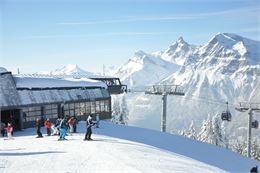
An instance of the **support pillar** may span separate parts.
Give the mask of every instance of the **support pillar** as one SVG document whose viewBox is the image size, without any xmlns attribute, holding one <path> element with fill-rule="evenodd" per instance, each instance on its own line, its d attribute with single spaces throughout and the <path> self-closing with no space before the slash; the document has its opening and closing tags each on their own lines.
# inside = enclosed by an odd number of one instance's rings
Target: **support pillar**
<svg viewBox="0 0 260 173">
<path fill-rule="evenodd" d="M 167 94 L 163 94 L 162 97 L 163 106 L 161 120 L 161 130 L 162 132 L 166 132 L 166 120 L 167 106 Z"/>
<path fill-rule="evenodd" d="M 24 123 L 23 110 L 21 109 L 19 109 L 19 120 L 20 126 L 20 130 L 23 130 L 24 128 Z"/>
<path fill-rule="evenodd" d="M 250 159 L 251 155 L 251 142 L 252 128 L 252 116 L 253 114 L 252 109 L 249 109 L 249 111 L 248 116 L 249 114 L 248 119 L 248 129 L 247 144 L 247 157 L 249 157 Z"/>
</svg>

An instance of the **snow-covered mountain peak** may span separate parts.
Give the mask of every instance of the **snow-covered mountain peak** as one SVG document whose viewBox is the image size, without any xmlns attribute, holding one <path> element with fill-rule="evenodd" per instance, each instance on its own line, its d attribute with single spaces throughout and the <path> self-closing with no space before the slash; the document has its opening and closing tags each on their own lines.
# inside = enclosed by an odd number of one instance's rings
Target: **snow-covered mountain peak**
<svg viewBox="0 0 260 173">
<path fill-rule="evenodd" d="M 127 63 L 120 68 L 119 69 L 115 75 L 119 77 L 123 82 L 123 83 L 128 85 L 130 87 L 128 88 L 137 87 L 142 87 L 146 85 L 153 84 L 159 81 L 165 77 L 179 69 L 179 66 L 177 65 L 164 60 L 159 57 L 152 55 L 154 54 L 149 54 L 142 51 L 138 51 L 134 54 L 133 58 L 129 59 Z"/>
<path fill-rule="evenodd" d="M 148 54 L 141 50 L 138 51 L 137 50 L 134 54 L 134 58 L 138 58 L 141 59 Z"/>
<path fill-rule="evenodd" d="M 210 39 L 210 41 L 203 46 L 202 47 L 201 49 L 203 53 L 206 51 L 208 51 L 210 49 L 215 49 L 220 47 L 221 49 L 225 48 L 223 49 L 232 49 L 233 45 L 237 43 L 237 40 L 233 39 L 229 34 L 225 33 L 226 34 L 220 33 L 217 34 Z"/>
<path fill-rule="evenodd" d="M 79 65 L 74 64 L 70 64 L 64 67 L 64 69 L 66 69 L 68 71 L 80 71 L 81 69 L 77 66 Z"/>
<path fill-rule="evenodd" d="M 176 42 L 179 43 L 186 43 L 181 35 L 177 40 Z"/>
<path fill-rule="evenodd" d="M 184 63 L 190 56 L 193 52 L 195 48 L 196 47 L 192 46 L 186 42 L 184 40 L 182 36 L 178 38 L 177 41 L 173 44 L 167 49 L 163 52 L 161 57 L 165 60 L 168 61 L 173 62 L 179 65 L 183 65 Z"/>
<path fill-rule="evenodd" d="M 134 58 L 129 59 L 128 63 L 132 63 L 136 64 L 136 67 L 142 65 L 142 67 L 146 65 L 154 64 L 155 65 L 163 66 L 167 66 L 170 64 L 159 57 L 155 56 L 152 54 L 145 53 L 145 52 L 140 50 L 136 52 L 135 53 L 133 57 Z"/>
<path fill-rule="evenodd" d="M 59 69 L 55 69 L 57 70 L 51 72 L 52 75 L 93 75 L 93 73 L 88 72 L 82 69 L 77 65 L 71 64 L 68 65 L 63 67 Z"/>
<path fill-rule="evenodd" d="M 198 49 L 198 56 L 205 58 L 206 56 L 208 62 L 213 62 L 213 61 L 218 63 L 221 59 L 224 64 L 225 65 L 229 64 L 232 60 L 234 65 L 237 60 L 236 64 L 243 65 L 255 65 L 259 64 L 260 60 L 260 42 L 245 38 L 235 34 L 227 33 L 219 33 L 213 37 L 210 41 Z"/>
<path fill-rule="evenodd" d="M 175 48 L 180 48 L 184 46 L 189 46 L 189 44 L 184 40 L 182 36 L 180 36 L 176 41 L 175 43 L 170 46 L 170 48 L 174 49 Z"/>
</svg>

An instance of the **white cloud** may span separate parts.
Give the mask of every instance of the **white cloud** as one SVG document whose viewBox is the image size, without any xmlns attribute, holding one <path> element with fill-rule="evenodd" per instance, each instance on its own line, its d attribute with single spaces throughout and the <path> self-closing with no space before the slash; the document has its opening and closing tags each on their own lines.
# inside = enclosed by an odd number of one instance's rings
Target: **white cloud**
<svg viewBox="0 0 260 173">
<path fill-rule="evenodd" d="M 260 8 L 258 7 L 243 7 L 245 8 L 240 8 L 227 10 L 211 12 L 202 13 L 186 14 L 170 16 L 151 16 L 147 17 L 139 16 L 130 16 L 122 18 L 117 19 L 113 19 L 96 21 L 73 22 L 60 22 L 56 24 L 59 25 L 88 25 L 105 24 L 122 23 L 135 22 L 144 21 L 142 22 L 149 21 L 165 21 L 184 20 L 203 19 L 205 19 L 214 16 L 225 16 L 233 14 L 235 16 L 243 14 L 246 15 L 256 16 L 260 15 Z"/>
<path fill-rule="evenodd" d="M 86 38 L 98 36 L 124 36 L 147 35 L 160 35 L 175 34 L 175 32 L 109 32 L 105 33 L 90 34 L 80 35 L 38 35 L 26 36 L 22 36 L 19 38 L 23 40 L 38 39 L 49 39 L 66 38 Z"/>
</svg>

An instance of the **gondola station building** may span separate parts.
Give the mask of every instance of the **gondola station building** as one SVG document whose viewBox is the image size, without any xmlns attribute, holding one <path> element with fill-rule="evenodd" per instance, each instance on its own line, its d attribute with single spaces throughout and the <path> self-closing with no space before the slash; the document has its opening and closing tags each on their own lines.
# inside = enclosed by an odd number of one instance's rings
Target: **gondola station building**
<svg viewBox="0 0 260 173">
<path fill-rule="evenodd" d="M 111 97 L 106 84 L 101 81 L 85 78 L 76 79 L 72 78 L 38 77 L 28 77 L 16 75 L 13 75 L 4 68 L 0 67 L 0 120 L 5 123 L 12 122 L 14 126 L 15 130 L 19 130 L 30 127 L 33 127 L 37 118 L 45 119 L 49 118 L 53 121 L 59 117 L 68 116 L 75 116 L 79 120 L 85 120 L 88 114 L 99 115 L 100 119 L 106 119 L 111 118 Z"/>
</svg>

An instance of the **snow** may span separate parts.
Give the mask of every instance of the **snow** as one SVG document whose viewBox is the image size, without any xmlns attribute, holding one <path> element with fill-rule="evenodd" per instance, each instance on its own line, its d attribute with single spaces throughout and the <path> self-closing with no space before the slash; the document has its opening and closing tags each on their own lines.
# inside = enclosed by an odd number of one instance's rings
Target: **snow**
<svg viewBox="0 0 260 173">
<path fill-rule="evenodd" d="M 80 89 L 60 90 L 53 89 L 51 90 L 18 90 L 18 94 L 21 101 L 20 101 L 19 105 L 44 104 L 43 103 L 67 102 L 67 101 L 83 99 L 85 100 L 89 100 L 109 98 L 109 94 L 107 90 L 103 89 L 90 89 L 84 90 Z"/>
<path fill-rule="evenodd" d="M 95 74 L 91 72 L 86 71 L 80 68 L 78 65 L 74 64 L 69 64 L 63 67 L 50 72 L 49 71 L 45 71 L 37 72 L 31 75 L 28 75 L 24 74 L 21 76 L 40 77 L 50 77 L 54 76 L 58 78 L 77 78 L 75 79 L 84 78 L 103 78 L 105 77 L 110 78 L 111 76 L 109 75 Z"/>
<path fill-rule="evenodd" d="M 0 107 L 6 107 L 15 106 L 19 105 L 20 101 L 13 79 L 11 74 L 5 73 L 7 74 L 1 75 L 0 76 Z"/>
<path fill-rule="evenodd" d="M 253 166 L 259 164 L 258 162 L 245 158 L 221 148 L 216 147 L 177 136 L 159 132 L 126 126 L 114 125 L 108 122 L 101 121 L 100 128 L 94 128 L 93 141 L 83 141 L 85 129 L 85 122 L 80 122 L 78 126 L 79 133 L 74 134 L 71 136 L 67 136 L 68 141 L 57 141 L 58 137 L 54 136 L 39 138 L 35 138 L 35 129 L 27 129 L 21 132 L 15 132 L 14 140 L 4 140 L 0 138 L 0 173 L 19 172 L 77 172 L 87 172 L 91 173 L 102 172 L 116 172 L 151 173 L 178 172 L 201 173 L 247 172 Z"/>
<path fill-rule="evenodd" d="M 74 64 L 70 64 L 68 65 L 63 67 L 63 68 L 55 70 L 56 71 L 51 72 L 52 75 L 65 75 L 63 74 L 70 75 L 85 75 L 92 76 L 93 74 L 93 73 L 85 71 L 78 67 L 79 66 Z"/>
<path fill-rule="evenodd" d="M 142 51 L 137 51 L 134 55 L 132 59 L 131 59 L 119 69 L 115 76 L 119 77 L 122 82 L 123 83 L 128 85 L 128 88 L 141 88 L 145 86 L 146 85 L 153 84 L 161 80 L 167 76 L 178 70 L 180 66 L 176 64 L 168 62 L 151 54 L 148 54 Z"/>
<path fill-rule="evenodd" d="M 161 58 L 167 61 L 175 63 L 179 65 L 184 65 L 184 64 L 192 55 L 196 47 L 188 44 L 188 43 L 184 41 L 183 37 L 179 37 L 177 41 L 167 49 L 165 51 L 161 53 Z"/>
<path fill-rule="evenodd" d="M 168 99 L 167 132 L 178 131 L 187 128 L 193 119 L 194 123 L 198 127 L 202 125 L 203 119 L 207 118 L 208 112 L 212 115 L 219 114 L 226 109 L 225 102 L 230 102 L 230 107 L 233 117 L 232 121 L 227 126 L 227 135 L 235 137 L 241 135 L 236 129 L 242 126 L 246 126 L 247 120 L 245 119 L 246 115 L 239 112 L 235 111 L 235 103 L 251 101 L 254 102 L 260 102 L 259 92 L 260 70 L 260 42 L 242 37 L 235 34 L 225 33 L 218 33 L 210 41 L 200 46 L 194 46 L 188 43 L 181 37 L 166 50 L 151 54 L 158 59 L 163 59 L 181 65 L 176 71 L 167 71 L 170 73 L 164 73 L 157 67 L 150 63 L 143 63 L 141 69 L 132 73 L 131 69 L 137 69 L 138 64 L 124 65 L 120 69 L 118 73 L 122 82 L 128 84 L 128 88 L 132 88 L 143 85 L 165 84 L 171 85 L 175 84 L 183 86 L 185 90 L 185 97 L 169 96 Z M 127 98 L 129 109 L 129 125 L 138 126 L 160 130 L 160 118 L 162 105 L 160 96 L 149 96 L 142 93 L 128 93 Z M 253 137 L 260 137 L 259 130 L 253 133 Z M 149 57 L 149 53 L 144 53 Z"/>
<path fill-rule="evenodd" d="M 16 87 L 19 88 L 47 88 L 66 87 L 98 87 L 107 88 L 107 86 L 105 83 L 98 81 L 85 78 L 78 79 L 72 78 L 61 79 L 53 78 L 45 78 L 29 77 L 25 77 L 15 76 L 14 79 L 16 83 Z"/>
</svg>

